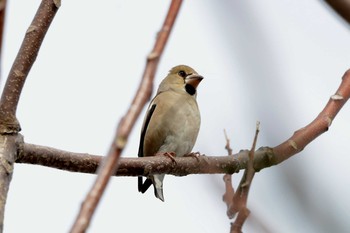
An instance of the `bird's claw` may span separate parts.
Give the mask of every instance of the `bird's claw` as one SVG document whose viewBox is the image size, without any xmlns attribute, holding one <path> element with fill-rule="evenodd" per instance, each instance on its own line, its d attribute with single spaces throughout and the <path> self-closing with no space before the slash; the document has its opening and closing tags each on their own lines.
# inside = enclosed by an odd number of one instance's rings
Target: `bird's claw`
<svg viewBox="0 0 350 233">
<path fill-rule="evenodd" d="M 177 164 L 176 159 L 175 161 L 176 153 L 174 152 L 159 152 L 155 154 L 157 155 L 155 156 L 165 156 L 171 159 L 173 163 Z"/>
<path fill-rule="evenodd" d="M 183 156 L 186 157 L 194 157 L 199 163 L 199 158 L 201 154 L 198 152 L 193 152 L 189 153 Z"/>
</svg>

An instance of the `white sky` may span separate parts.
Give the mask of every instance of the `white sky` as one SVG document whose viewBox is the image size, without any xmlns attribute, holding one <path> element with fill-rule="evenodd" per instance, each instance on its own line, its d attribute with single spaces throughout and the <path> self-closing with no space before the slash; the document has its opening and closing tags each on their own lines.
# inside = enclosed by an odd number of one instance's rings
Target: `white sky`
<svg viewBox="0 0 350 233">
<path fill-rule="evenodd" d="M 286 139 L 297 129 L 304 126 L 316 117 L 339 86 L 343 73 L 349 68 L 350 54 L 350 28 L 320 1 L 267 0 L 263 1 L 203 1 L 184 1 L 182 8 L 156 74 L 155 88 L 171 67 L 180 64 L 190 65 L 205 77 L 198 90 L 198 101 L 202 116 L 201 130 L 194 150 L 209 155 L 225 155 L 223 129 L 227 130 L 236 152 L 251 146 L 256 120 L 261 121 L 261 131 L 258 146 L 274 146 Z M 153 45 L 168 8 L 170 1 L 90 1 L 77 0 L 62 2 L 25 85 L 18 109 L 18 115 L 26 142 L 72 151 L 103 155 L 107 152 L 118 122 L 131 102 L 143 71 L 146 57 Z M 255 217 L 261 219 L 272 232 L 349 232 L 350 187 L 349 154 L 347 148 L 350 137 L 350 108 L 346 105 L 338 115 L 329 131 L 313 142 L 300 154 L 278 166 L 261 171 L 255 177 L 247 205 Z M 151 190 L 144 195 L 137 192 L 137 179 L 121 177 L 112 179 L 93 219 L 89 232 L 202 232 L 229 232 L 229 221 L 226 216 L 226 207 L 222 201 L 224 186 L 221 175 L 192 175 L 185 177 L 166 176 L 164 186 L 165 204 L 156 199 Z M 6 207 L 5 232 L 68 232 L 80 206 L 94 179 L 94 175 L 76 174 L 37 166 L 16 164 Z M 39 0 L 8 1 L 2 69 L 2 77 L 6 77 L 26 31 L 40 2 Z M 136 157 L 142 116 L 133 131 L 124 155 Z M 259 227 L 250 220 L 244 227 L 244 232 L 263 232 Z M 234 175 L 234 182 L 239 182 L 239 175 Z"/>
</svg>

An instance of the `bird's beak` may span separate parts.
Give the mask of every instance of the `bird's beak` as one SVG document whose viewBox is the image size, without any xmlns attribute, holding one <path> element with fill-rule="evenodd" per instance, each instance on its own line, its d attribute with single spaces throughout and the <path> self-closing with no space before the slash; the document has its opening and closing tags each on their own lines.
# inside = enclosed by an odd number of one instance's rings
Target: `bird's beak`
<svg viewBox="0 0 350 233">
<path fill-rule="evenodd" d="M 194 74 L 187 76 L 185 79 L 186 84 L 188 84 L 194 87 L 194 88 L 198 88 L 197 87 L 202 80 L 203 80 L 203 76 L 197 74 Z"/>
</svg>

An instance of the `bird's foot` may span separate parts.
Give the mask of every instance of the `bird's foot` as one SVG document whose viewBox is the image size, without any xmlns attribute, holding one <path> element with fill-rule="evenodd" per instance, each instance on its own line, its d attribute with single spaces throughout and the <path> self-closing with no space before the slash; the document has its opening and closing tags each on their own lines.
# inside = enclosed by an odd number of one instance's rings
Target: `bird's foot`
<svg viewBox="0 0 350 233">
<path fill-rule="evenodd" d="M 165 156 L 171 159 L 173 163 L 177 164 L 176 159 L 175 161 L 176 153 L 174 152 L 159 152 L 154 155 L 156 156 Z"/>
<path fill-rule="evenodd" d="M 200 152 L 193 152 L 189 153 L 183 156 L 186 157 L 194 157 L 199 163 L 199 157 L 201 156 Z"/>
</svg>

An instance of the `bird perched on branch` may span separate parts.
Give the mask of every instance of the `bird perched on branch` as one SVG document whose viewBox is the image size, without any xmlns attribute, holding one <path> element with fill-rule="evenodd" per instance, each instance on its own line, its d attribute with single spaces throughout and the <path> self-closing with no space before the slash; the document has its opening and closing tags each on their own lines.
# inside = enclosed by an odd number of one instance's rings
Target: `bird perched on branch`
<svg viewBox="0 0 350 233">
<path fill-rule="evenodd" d="M 196 100 L 197 92 L 196 90 L 203 77 L 190 67 L 184 65 L 180 65 L 171 69 L 168 75 L 160 84 L 156 95 L 152 100 L 148 108 L 143 124 L 140 140 L 138 157 L 159 155 L 163 154 L 171 157 L 172 155 L 179 156 L 183 156 L 190 153 L 195 143 L 199 131 L 200 123 L 200 114 Z M 163 189 L 163 181 L 165 174 L 149 175 L 143 184 L 143 176 L 138 177 L 138 191 L 144 193 L 153 183 L 155 196 L 164 202 Z"/>
</svg>

